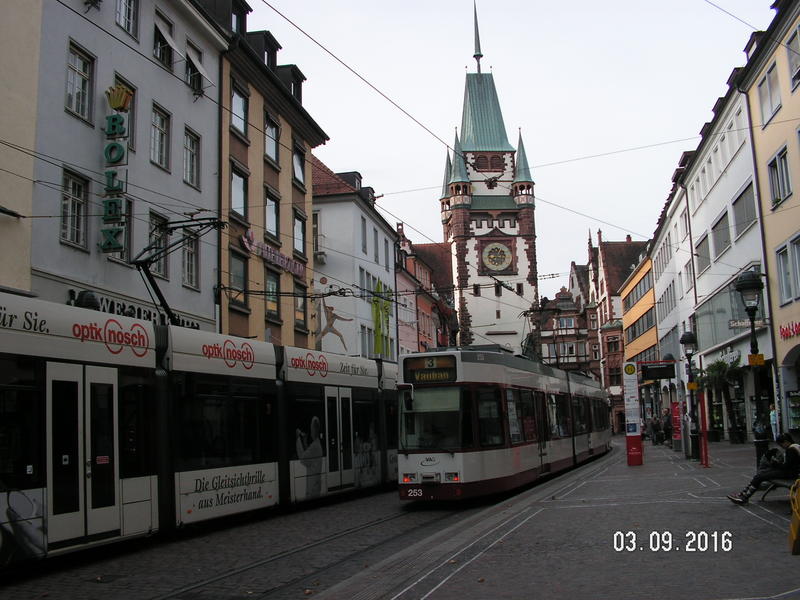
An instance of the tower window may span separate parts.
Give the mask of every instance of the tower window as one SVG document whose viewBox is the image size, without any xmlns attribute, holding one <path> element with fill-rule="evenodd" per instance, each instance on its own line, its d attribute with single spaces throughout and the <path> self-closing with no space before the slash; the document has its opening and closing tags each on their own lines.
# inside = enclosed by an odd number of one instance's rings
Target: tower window
<svg viewBox="0 0 800 600">
<path fill-rule="evenodd" d="M 480 296 L 481 294 L 481 289 L 479 284 L 473 284 L 473 295 L 476 296 Z"/>
<path fill-rule="evenodd" d="M 488 170 L 489 166 L 489 158 L 485 155 L 478 155 L 475 160 L 475 170 Z"/>
<path fill-rule="evenodd" d="M 502 156 L 498 155 L 493 155 L 490 160 L 490 170 L 495 171 L 500 171 L 504 170 L 504 162 Z"/>
</svg>

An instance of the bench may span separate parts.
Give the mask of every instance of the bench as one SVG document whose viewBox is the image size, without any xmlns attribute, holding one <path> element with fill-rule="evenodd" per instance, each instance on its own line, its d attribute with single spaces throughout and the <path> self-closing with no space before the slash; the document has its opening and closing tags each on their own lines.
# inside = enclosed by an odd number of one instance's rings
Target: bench
<svg viewBox="0 0 800 600">
<path fill-rule="evenodd" d="M 772 491 L 779 488 L 790 489 L 792 488 L 796 481 L 796 479 L 778 479 L 774 479 L 766 480 L 767 487 L 761 497 L 761 501 L 764 501 L 767 495 Z"/>
</svg>

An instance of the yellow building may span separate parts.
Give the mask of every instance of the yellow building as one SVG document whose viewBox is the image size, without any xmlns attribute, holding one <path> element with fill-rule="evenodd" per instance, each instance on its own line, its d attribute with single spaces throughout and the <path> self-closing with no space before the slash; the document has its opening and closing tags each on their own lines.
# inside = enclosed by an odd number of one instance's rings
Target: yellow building
<svg viewBox="0 0 800 600">
<path fill-rule="evenodd" d="M 313 348 L 316 316 L 308 296 L 313 288 L 311 149 L 329 139 L 302 106 L 302 82 L 306 79 L 295 65 L 277 66 L 278 41 L 267 31 L 246 32 L 247 4 L 233 3 L 231 10 L 222 11 L 217 7 L 214 17 L 236 36 L 222 62 L 221 111 L 221 219 L 229 224 L 220 234 L 219 304 L 221 332 L 289 346 Z"/>
<path fill-rule="evenodd" d="M 622 315 L 624 346 L 624 362 L 645 363 L 658 360 L 658 343 L 655 292 L 653 283 L 652 260 L 647 256 L 642 258 L 634 270 L 621 286 L 619 292 L 622 302 Z M 659 414 L 660 408 L 657 398 L 658 385 L 650 386 L 651 382 L 640 379 L 641 397 L 645 408 L 645 420 Z"/>
<path fill-rule="evenodd" d="M 0 174 L 0 189 L 4 190 L 0 203 L 0 255 L 6 258 L 0 262 L 0 290 L 31 292 L 31 224 L 34 177 L 34 158 L 32 152 L 35 147 L 36 125 L 42 8 L 42 0 L 11 0 L 3 4 L 3 18 L 0 22 L 0 35 L 6 48 L 24 48 L 25 52 L 4 52 L 0 58 L 0 80 L 5 82 L 0 93 L 0 130 L 3 142 L 0 146 L 0 163 L 4 167 Z"/>
<path fill-rule="evenodd" d="M 778 12 L 766 32 L 753 34 L 747 47 L 748 61 L 740 76 L 739 87 L 747 96 L 756 166 L 756 181 L 763 233 L 763 242 L 766 261 L 766 283 L 764 301 L 768 303 L 775 354 L 776 400 L 781 412 L 782 429 L 797 431 L 800 427 L 800 377 L 800 209 L 800 137 L 798 131 L 798 116 L 800 112 L 800 1 L 779 0 L 774 7 Z"/>
</svg>

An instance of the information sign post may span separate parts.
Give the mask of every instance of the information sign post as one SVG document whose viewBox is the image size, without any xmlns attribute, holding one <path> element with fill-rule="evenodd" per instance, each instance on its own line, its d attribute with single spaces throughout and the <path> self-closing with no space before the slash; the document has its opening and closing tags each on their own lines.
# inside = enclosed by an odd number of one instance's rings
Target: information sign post
<svg viewBox="0 0 800 600">
<path fill-rule="evenodd" d="M 641 429 L 641 417 L 639 401 L 637 364 L 633 362 L 626 362 L 623 368 L 624 402 L 625 411 L 627 462 L 628 466 L 639 466 L 643 464 L 643 451 Z"/>
</svg>

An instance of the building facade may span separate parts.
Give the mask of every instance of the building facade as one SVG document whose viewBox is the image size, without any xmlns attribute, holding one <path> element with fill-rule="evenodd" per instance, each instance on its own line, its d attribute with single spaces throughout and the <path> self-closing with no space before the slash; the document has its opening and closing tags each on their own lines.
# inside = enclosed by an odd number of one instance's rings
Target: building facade
<svg viewBox="0 0 800 600">
<path fill-rule="evenodd" d="M 277 56 L 281 46 L 268 31 L 247 32 L 247 14 L 251 9 L 246 3 L 236 0 L 217 2 L 201 0 L 220 27 L 226 31 L 231 41 L 221 65 L 220 213 L 227 226 L 220 234 L 218 297 L 221 332 L 291 346 L 314 348 L 319 318 L 313 300 L 312 183 L 311 150 L 329 138 L 302 106 L 302 84 L 305 78 L 295 65 L 277 65 Z"/>
<path fill-rule="evenodd" d="M 36 88 L 35 181 L 32 197 L 32 214 L 54 218 L 36 218 L 31 225 L 31 291 L 48 301 L 73 303 L 111 313 L 165 320 L 162 302 L 151 300 L 152 291 L 138 275 L 130 261 L 159 255 L 149 265 L 154 281 L 181 325 L 210 330 L 215 328 L 214 289 L 217 277 L 217 238 L 195 222 L 216 218 L 220 183 L 212 174 L 218 162 L 219 96 L 219 56 L 227 41 L 192 2 L 119 1 L 87 5 L 79 0 L 42 4 L 39 54 L 53 59 L 39 61 Z M 164 252 L 174 242 L 173 252 Z"/>
<path fill-rule="evenodd" d="M 759 349 L 767 359 L 771 341 L 774 345 L 774 371 L 776 382 L 774 398 L 781 416 L 781 428 L 797 434 L 800 430 L 800 223 L 795 214 L 800 203 L 795 187 L 800 185 L 800 141 L 795 116 L 800 108 L 800 2 L 788 0 L 780 0 L 773 4 L 778 13 L 767 30 L 752 37 L 747 47 L 748 63 L 742 70 L 737 86 L 746 93 L 747 108 L 749 112 L 755 167 L 755 187 L 762 231 L 766 278 L 763 304 L 768 304 L 771 321 L 770 336 L 762 328 L 759 336 Z"/>
<path fill-rule="evenodd" d="M 398 299 L 396 295 L 395 270 L 397 233 L 376 210 L 373 188 L 363 186 L 359 172 L 334 173 L 317 158 L 311 156 L 315 183 L 313 212 L 314 232 L 315 292 L 320 298 L 320 320 L 317 338 L 317 349 L 344 354 L 383 358 L 394 362 L 397 357 L 397 333 Z"/>
</svg>

